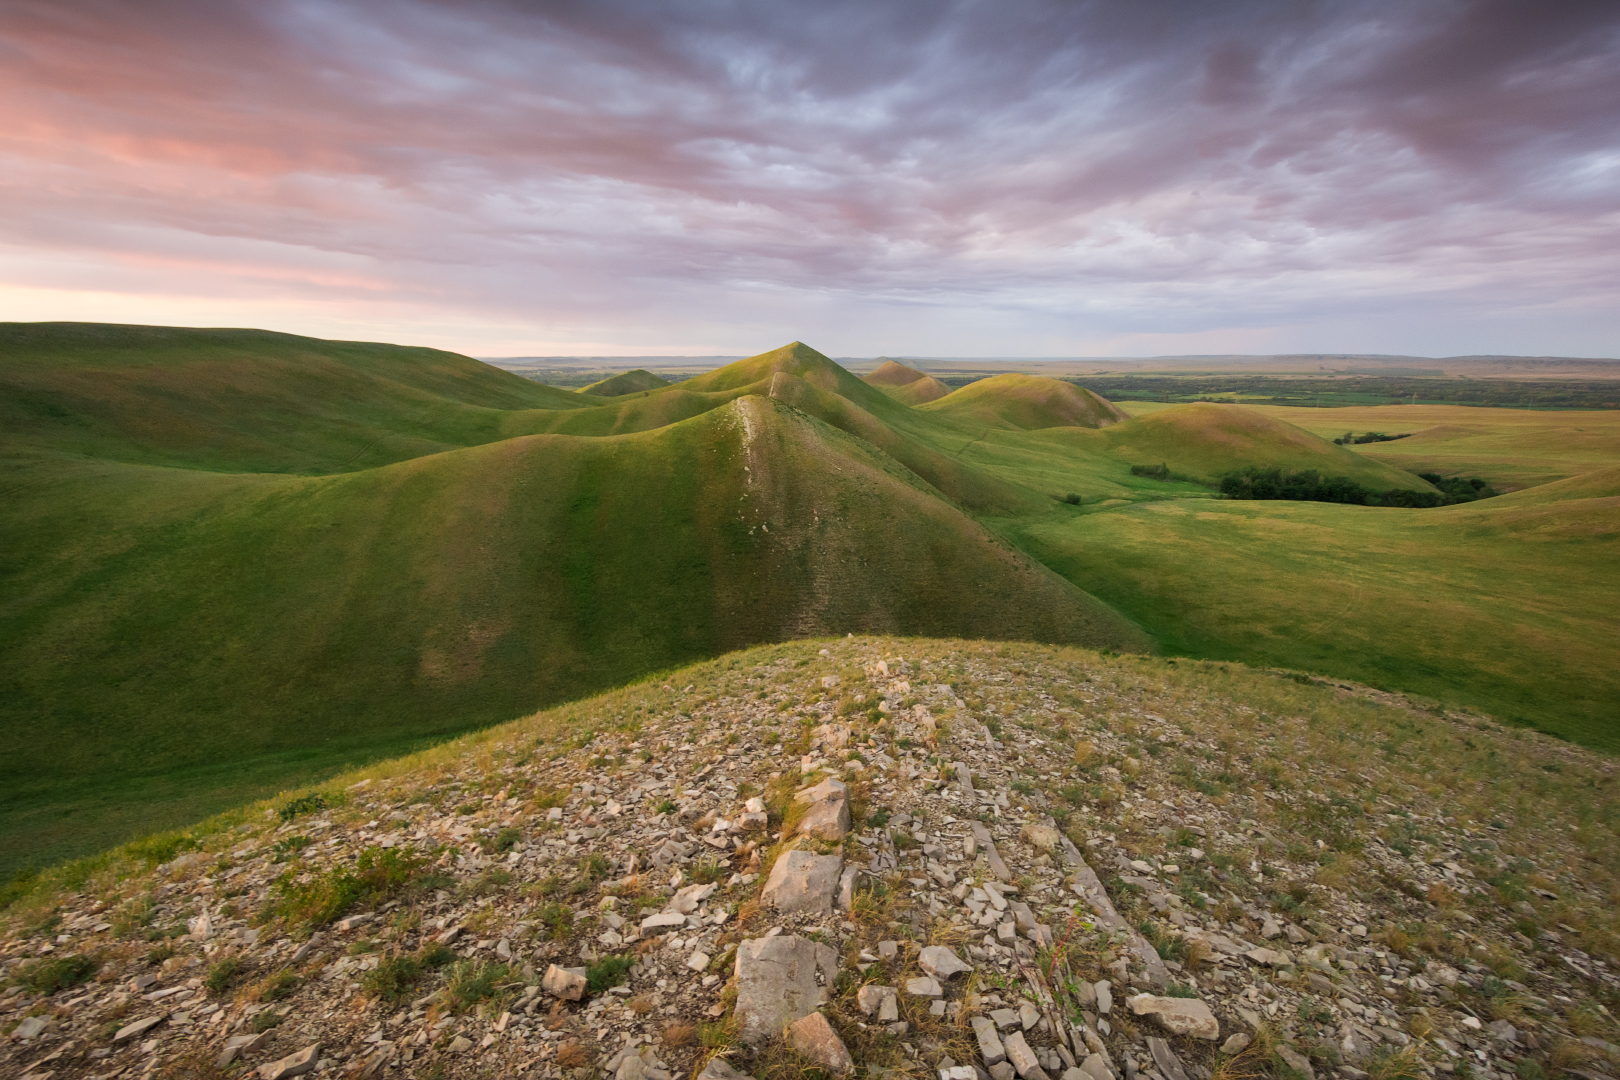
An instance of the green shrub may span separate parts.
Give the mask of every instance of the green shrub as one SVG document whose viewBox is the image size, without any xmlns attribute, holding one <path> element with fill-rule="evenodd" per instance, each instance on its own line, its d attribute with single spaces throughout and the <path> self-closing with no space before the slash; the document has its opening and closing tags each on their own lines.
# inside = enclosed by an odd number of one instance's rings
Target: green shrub
<svg viewBox="0 0 1620 1080">
<path fill-rule="evenodd" d="M 21 975 L 21 981 L 38 994 L 49 994 L 83 983 L 92 977 L 100 967 L 99 962 L 85 955 L 73 955 L 39 961 L 27 967 Z"/>
<path fill-rule="evenodd" d="M 372 905 L 380 904 L 404 890 L 427 860 L 397 850 L 373 847 L 362 851 L 353 871 L 335 867 L 307 882 L 298 882 L 290 871 L 275 882 L 274 912 L 311 929 L 325 926 L 341 916 L 362 899 Z"/>
<path fill-rule="evenodd" d="M 513 827 L 507 827 L 500 830 L 491 837 L 480 843 L 486 852 L 495 853 L 505 853 L 511 851 L 522 838 L 522 833 L 520 829 Z"/>
<path fill-rule="evenodd" d="M 209 990 L 217 994 L 223 993 L 233 985 L 241 971 L 243 964 L 239 958 L 229 957 L 213 965 L 206 976 L 205 983 Z"/>
<path fill-rule="evenodd" d="M 455 953 L 444 945 L 434 944 L 426 947 L 413 956 L 398 956 L 386 959 L 362 979 L 362 986 L 365 991 L 386 1001 L 393 1002 L 409 996 L 420 981 L 427 973 L 447 965 L 455 959 Z"/>
<path fill-rule="evenodd" d="M 277 1001 L 289 996 L 302 984 L 303 979 L 291 970 L 283 969 L 270 976 L 259 988 L 259 997 L 261 1001 Z"/>
<path fill-rule="evenodd" d="M 318 812 L 327 809 L 329 805 L 325 798 L 317 792 L 290 801 L 279 808 L 280 819 L 284 822 L 289 822 L 302 814 Z"/>
<path fill-rule="evenodd" d="M 550 940 L 561 940 L 565 938 L 572 924 L 573 916 L 572 910 L 564 905 L 556 902 L 552 902 L 544 905 L 536 911 L 536 915 L 541 922 L 548 927 Z"/>
<path fill-rule="evenodd" d="M 463 1011 L 481 1002 L 496 997 L 501 985 L 511 980 L 512 970 L 505 964 L 467 960 L 458 963 L 451 967 L 446 980 L 446 1001 L 453 1011 Z"/>
<path fill-rule="evenodd" d="M 636 961 L 632 955 L 603 958 L 586 969 L 587 985 L 587 992 L 592 995 L 601 993 L 613 986 L 622 984 Z"/>
</svg>

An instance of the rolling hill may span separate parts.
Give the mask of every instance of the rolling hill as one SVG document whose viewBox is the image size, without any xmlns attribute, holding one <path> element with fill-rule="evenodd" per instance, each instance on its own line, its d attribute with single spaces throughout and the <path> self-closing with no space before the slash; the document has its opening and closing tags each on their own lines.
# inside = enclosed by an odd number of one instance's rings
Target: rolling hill
<svg viewBox="0 0 1620 1080">
<path fill-rule="evenodd" d="M 1620 695 L 1607 655 L 1618 627 L 1605 598 L 1620 590 L 1614 478 L 1599 469 L 1482 504 L 1436 510 L 1217 501 L 1206 482 L 1240 467 L 1315 469 L 1378 490 L 1429 485 L 1374 453 L 1339 446 L 1261 409 L 1204 404 L 1155 409 L 1135 418 L 1069 383 L 1019 376 L 988 378 L 916 408 L 798 341 L 678 383 L 604 397 L 549 388 L 451 353 L 240 331 L 5 323 L 0 347 L 0 731 L 16 751 L 0 762 L 0 867 L 57 858 L 691 661 L 755 643 L 850 632 L 1029 640 L 1276 664 L 1464 703 L 1604 747 L 1620 744 L 1607 704 Z M 1166 465 L 1193 481 L 1133 476 L 1132 465 Z"/>
<path fill-rule="evenodd" d="M 490 431 L 656 411 L 655 401 L 688 402 L 695 414 L 672 422 L 663 413 L 623 435 L 522 435 L 326 476 L 231 473 L 118 459 L 175 456 L 178 449 L 114 413 L 98 431 L 81 411 L 63 423 L 87 444 L 118 448 L 105 459 L 67 453 L 39 426 L 7 440 L 10 503 L 0 522 L 2 728 L 17 749 L 0 766 L 0 856 L 6 863 L 98 845 L 129 831 L 184 820 L 248 793 L 285 787 L 309 774 L 497 721 L 651 671 L 760 641 L 850 631 L 1047 640 L 1141 650 L 1152 645 L 1135 627 L 967 517 L 953 499 L 1009 487 L 895 434 L 842 396 L 795 406 L 749 390 L 783 379 L 815 393 L 790 367 L 825 385 L 858 387 L 878 407 L 900 407 L 802 346 L 712 380 L 729 388 L 705 392 L 680 388 L 595 409 L 527 409 L 522 385 Z M 190 383 L 154 363 L 170 393 L 171 415 L 206 415 L 232 365 L 264 381 L 259 357 L 211 359 L 212 339 L 182 357 L 183 372 L 200 363 L 206 376 Z M 267 455 L 256 429 L 219 422 L 238 442 L 217 438 L 198 455 L 206 465 Z M 385 409 L 388 397 L 362 395 L 373 431 L 409 422 Z M 325 379 L 336 361 L 299 343 L 286 365 L 307 364 Z M 817 407 L 869 439 L 856 438 L 810 414 Z M 116 400 L 144 401 L 140 387 L 120 383 Z M 301 448 L 332 445 L 316 430 L 301 433 Z M 529 398 L 551 404 L 547 387 Z"/>
<path fill-rule="evenodd" d="M 670 385 L 669 381 L 646 369 L 633 369 L 583 387 L 579 392 L 583 394 L 604 397 L 613 397 L 659 389 Z"/>
<path fill-rule="evenodd" d="M 1069 382 L 1040 376 L 1004 374 L 974 382 L 921 407 L 930 413 L 966 423 L 1006 429 L 1029 430 L 1058 427 L 1102 428 L 1128 420 L 1127 414 L 1106 400 Z"/>
<path fill-rule="evenodd" d="M 892 360 L 885 360 L 874 371 L 863 377 L 863 381 L 879 389 L 896 400 L 908 405 L 917 406 L 946 396 L 953 391 L 950 386 L 927 374 Z"/>
</svg>

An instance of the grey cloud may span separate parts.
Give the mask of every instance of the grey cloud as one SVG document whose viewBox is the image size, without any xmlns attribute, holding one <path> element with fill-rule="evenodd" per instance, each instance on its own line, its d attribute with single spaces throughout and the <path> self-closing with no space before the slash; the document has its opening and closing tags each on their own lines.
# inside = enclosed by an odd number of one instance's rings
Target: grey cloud
<svg viewBox="0 0 1620 1080">
<path fill-rule="evenodd" d="M 14 210 L 0 219 L 0 240 L 16 250 L 151 267 L 162 290 L 274 290 L 364 304 L 394 298 L 543 327 L 662 319 L 709 334 L 845 307 L 849 334 L 977 309 L 987 332 L 1056 336 L 1321 322 L 1384 305 L 1410 326 L 1413 289 L 1431 297 L 1430 314 L 1599 294 L 1615 279 L 1620 180 L 1620 10 L 1607 3 L 1088 4 L 434 3 L 169 3 L 0 6 L 0 45 L 11 51 L 0 86 L 16 107 L 12 133 L 0 133 L 0 194 Z"/>
</svg>

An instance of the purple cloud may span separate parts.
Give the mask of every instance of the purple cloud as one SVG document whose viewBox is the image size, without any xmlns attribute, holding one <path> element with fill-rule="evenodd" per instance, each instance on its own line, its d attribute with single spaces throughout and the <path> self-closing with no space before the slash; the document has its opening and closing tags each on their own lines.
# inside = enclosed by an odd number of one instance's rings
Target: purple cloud
<svg viewBox="0 0 1620 1080">
<path fill-rule="evenodd" d="M 0 317 L 250 323 L 297 331 L 436 343 L 473 352 L 747 350 L 796 336 L 836 353 L 1024 354 L 1315 349 L 1620 353 L 1620 11 L 1612 3 L 1074 4 L 989 5 L 509 3 L 49 3 L 15 0 L 0 7 L 0 89 L 9 107 L 0 142 Z"/>
</svg>

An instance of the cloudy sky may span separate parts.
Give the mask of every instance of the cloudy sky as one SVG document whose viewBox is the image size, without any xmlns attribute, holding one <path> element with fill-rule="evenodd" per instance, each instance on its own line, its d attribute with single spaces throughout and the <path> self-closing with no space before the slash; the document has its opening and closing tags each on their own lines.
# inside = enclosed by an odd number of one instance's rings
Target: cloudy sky
<svg viewBox="0 0 1620 1080">
<path fill-rule="evenodd" d="M 1144 355 L 1199 352 L 1358 351 L 1436 355 L 1480 352 L 1620 356 L 1620 4 L 1610 0 L 1539 2 L 892 2 L 335 2 L 329 0 L 0 0 L 0 318 L 261 326 L 298 333 L 436 345 L 474 354 L 750 353 L 796 338 L 836 355 Z"/>
</svg>

